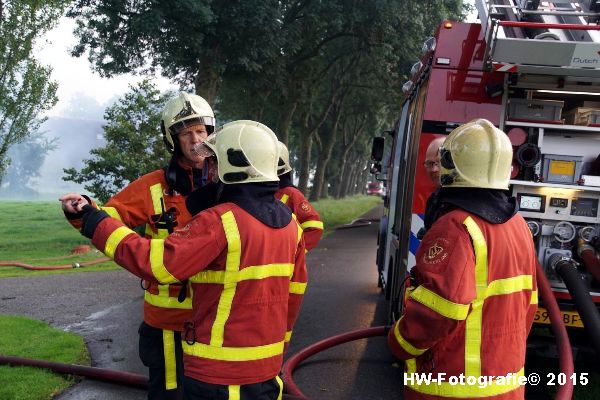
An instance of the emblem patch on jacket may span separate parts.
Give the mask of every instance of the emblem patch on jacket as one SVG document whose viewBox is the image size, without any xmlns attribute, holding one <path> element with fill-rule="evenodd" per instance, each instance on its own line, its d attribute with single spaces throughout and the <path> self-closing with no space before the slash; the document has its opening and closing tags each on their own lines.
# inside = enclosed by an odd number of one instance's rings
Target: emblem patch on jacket
<svg viewBox="0 0 600 400">
<path fill-rule="evenodd" d="M 448 250 L 450 247 L 450 243 L 447 239 L 443 238 L 438 238 L 431 244 L 426 248 L 423 254 L 422 259 L 423 263 L 432 265 L 440 263 L 447 259 L 448 255 L 449 255 Z"/>
<path fill-rule="evenodd" d="M 310 205 L 308 203 L 304 202 L 303 201 L 300 205 L 301 209 L 306 212 L 310 211 L 311 209 Z"/>
</svg>

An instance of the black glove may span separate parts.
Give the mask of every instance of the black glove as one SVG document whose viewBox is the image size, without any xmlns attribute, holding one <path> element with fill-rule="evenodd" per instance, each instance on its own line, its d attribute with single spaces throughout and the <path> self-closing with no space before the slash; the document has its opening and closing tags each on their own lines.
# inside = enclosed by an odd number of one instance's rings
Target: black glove
<svg viewBox="0 0 600 400">
<path fill-rule="evenodd" d="M 82 208 L 82 221 L 81 234 L 86 237 L 92 239 L 94 233 L 98 224 L 104 219 L 110 216 L 104 211 L 99 210 L 88 204 Z"/>
</svg>

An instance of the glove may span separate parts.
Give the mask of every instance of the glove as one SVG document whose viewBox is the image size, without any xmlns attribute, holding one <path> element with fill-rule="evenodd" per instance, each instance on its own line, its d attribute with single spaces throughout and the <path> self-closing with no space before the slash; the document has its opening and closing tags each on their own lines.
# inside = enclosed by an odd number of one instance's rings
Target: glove
<svg viewBox="0 0 600 400">
<path fill-rule="evenodd" d="M 82 221 L 81 234 L 86 237 L 92 239 L 97 226 L 104 219 L 110 216 L 105 212 L 97 209 L 88 204 L 82 208 Z"/>
</svg>

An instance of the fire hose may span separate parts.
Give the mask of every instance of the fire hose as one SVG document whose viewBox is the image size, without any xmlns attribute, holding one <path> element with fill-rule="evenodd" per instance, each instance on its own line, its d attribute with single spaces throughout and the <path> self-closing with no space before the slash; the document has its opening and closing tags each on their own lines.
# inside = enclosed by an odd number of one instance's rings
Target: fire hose
<svg viewBox="0 0 600 400">
<path fill-rule="evenodd" d="M 315 354 L 335 346 L 355 340 L 378 336 L 386 336 L 389 329 L 386 325 L 356 330 L 330 337 L 306 347 L 287 360 L 282 369 L 285 392 L 284 400 L 308 400 L 307 396 L 303 394 L 293 379 L 293 371 L 301 362 Z M 50 369 L 56 372 L 82 376 L 98 380 L 141 388 L 147 388 L 147 377 L 135 374 L 99 368 L 14 357 L 0 356 L 0 365 L 25 366 L 30 366 Z M 570 377 L 574 373 L 573 358 L 570 343 L 558 306 L 544 273 L 538 264 L 537 273 L 539 294 L 548 310 L 559 353 L 560 371 Z M 559 386 L 555 400 L 568 400 L 572 398 L 573 386 L 571 379 L 567 379 L 565 385 Z"/>
<path fill-rule="evenodd" d="M 71 269 L 94 265 L 97 264 L 109 261 L 111 261 L 108 257 L 103 257 L 95 260 L 88 261 L 86 262 L 67 264 L 52 266 L 35 266 L 17 261 L 0 261 L 0 267 L 19 267 L 28 270 L 32 270 L 36 271 L 43 270 L 58 270 Z"/>
</svg>

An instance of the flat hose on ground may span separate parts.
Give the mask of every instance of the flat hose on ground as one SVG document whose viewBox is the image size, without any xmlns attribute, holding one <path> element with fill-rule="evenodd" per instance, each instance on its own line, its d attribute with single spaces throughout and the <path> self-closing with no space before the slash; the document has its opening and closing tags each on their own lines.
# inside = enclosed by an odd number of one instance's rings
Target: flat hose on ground
<svg viewBox="0 0 600 400">
<path fill-rule="evenodd" d="M 301 350 L 287 360 L 282 369 L 282 373 L 286 392 L 301 399 L 308 400 L 307 396 L 303 394 L 293 379 L 293 371 L 301 362 L 317 353 L 335 346 L 355 340 L 378 336 L 386 336 L 390 327 L 379 326 L 370 328 L 356 330 L 327 338 L 311 345 Z M 551 326 L 554 333 L 559 355 L 560 372 L 569 377 L 574 373 L 573 355 L 569 339 L 559 308 L 548 281 L 541 267 L 537 265 L 537 281 L 540 298 L 544 301 L 544 305 L 547 307 L 551 322 Z M 571 400 L 573 392 L 573 383 L 568 378 L 566 384 L 558 387 L 555 400 Z"/>
<path fill-rule="evenodd" d="M 78 268 L 98 264 L 112 260 L 106 257 L 103 257 L 98 259 L 85 262 L 52 266 L 35 266 L 17 261 L 0 261 L 0 267 L 17 267 L 22 268 L 28 270 L 61 270 Z"/>
</svg>

